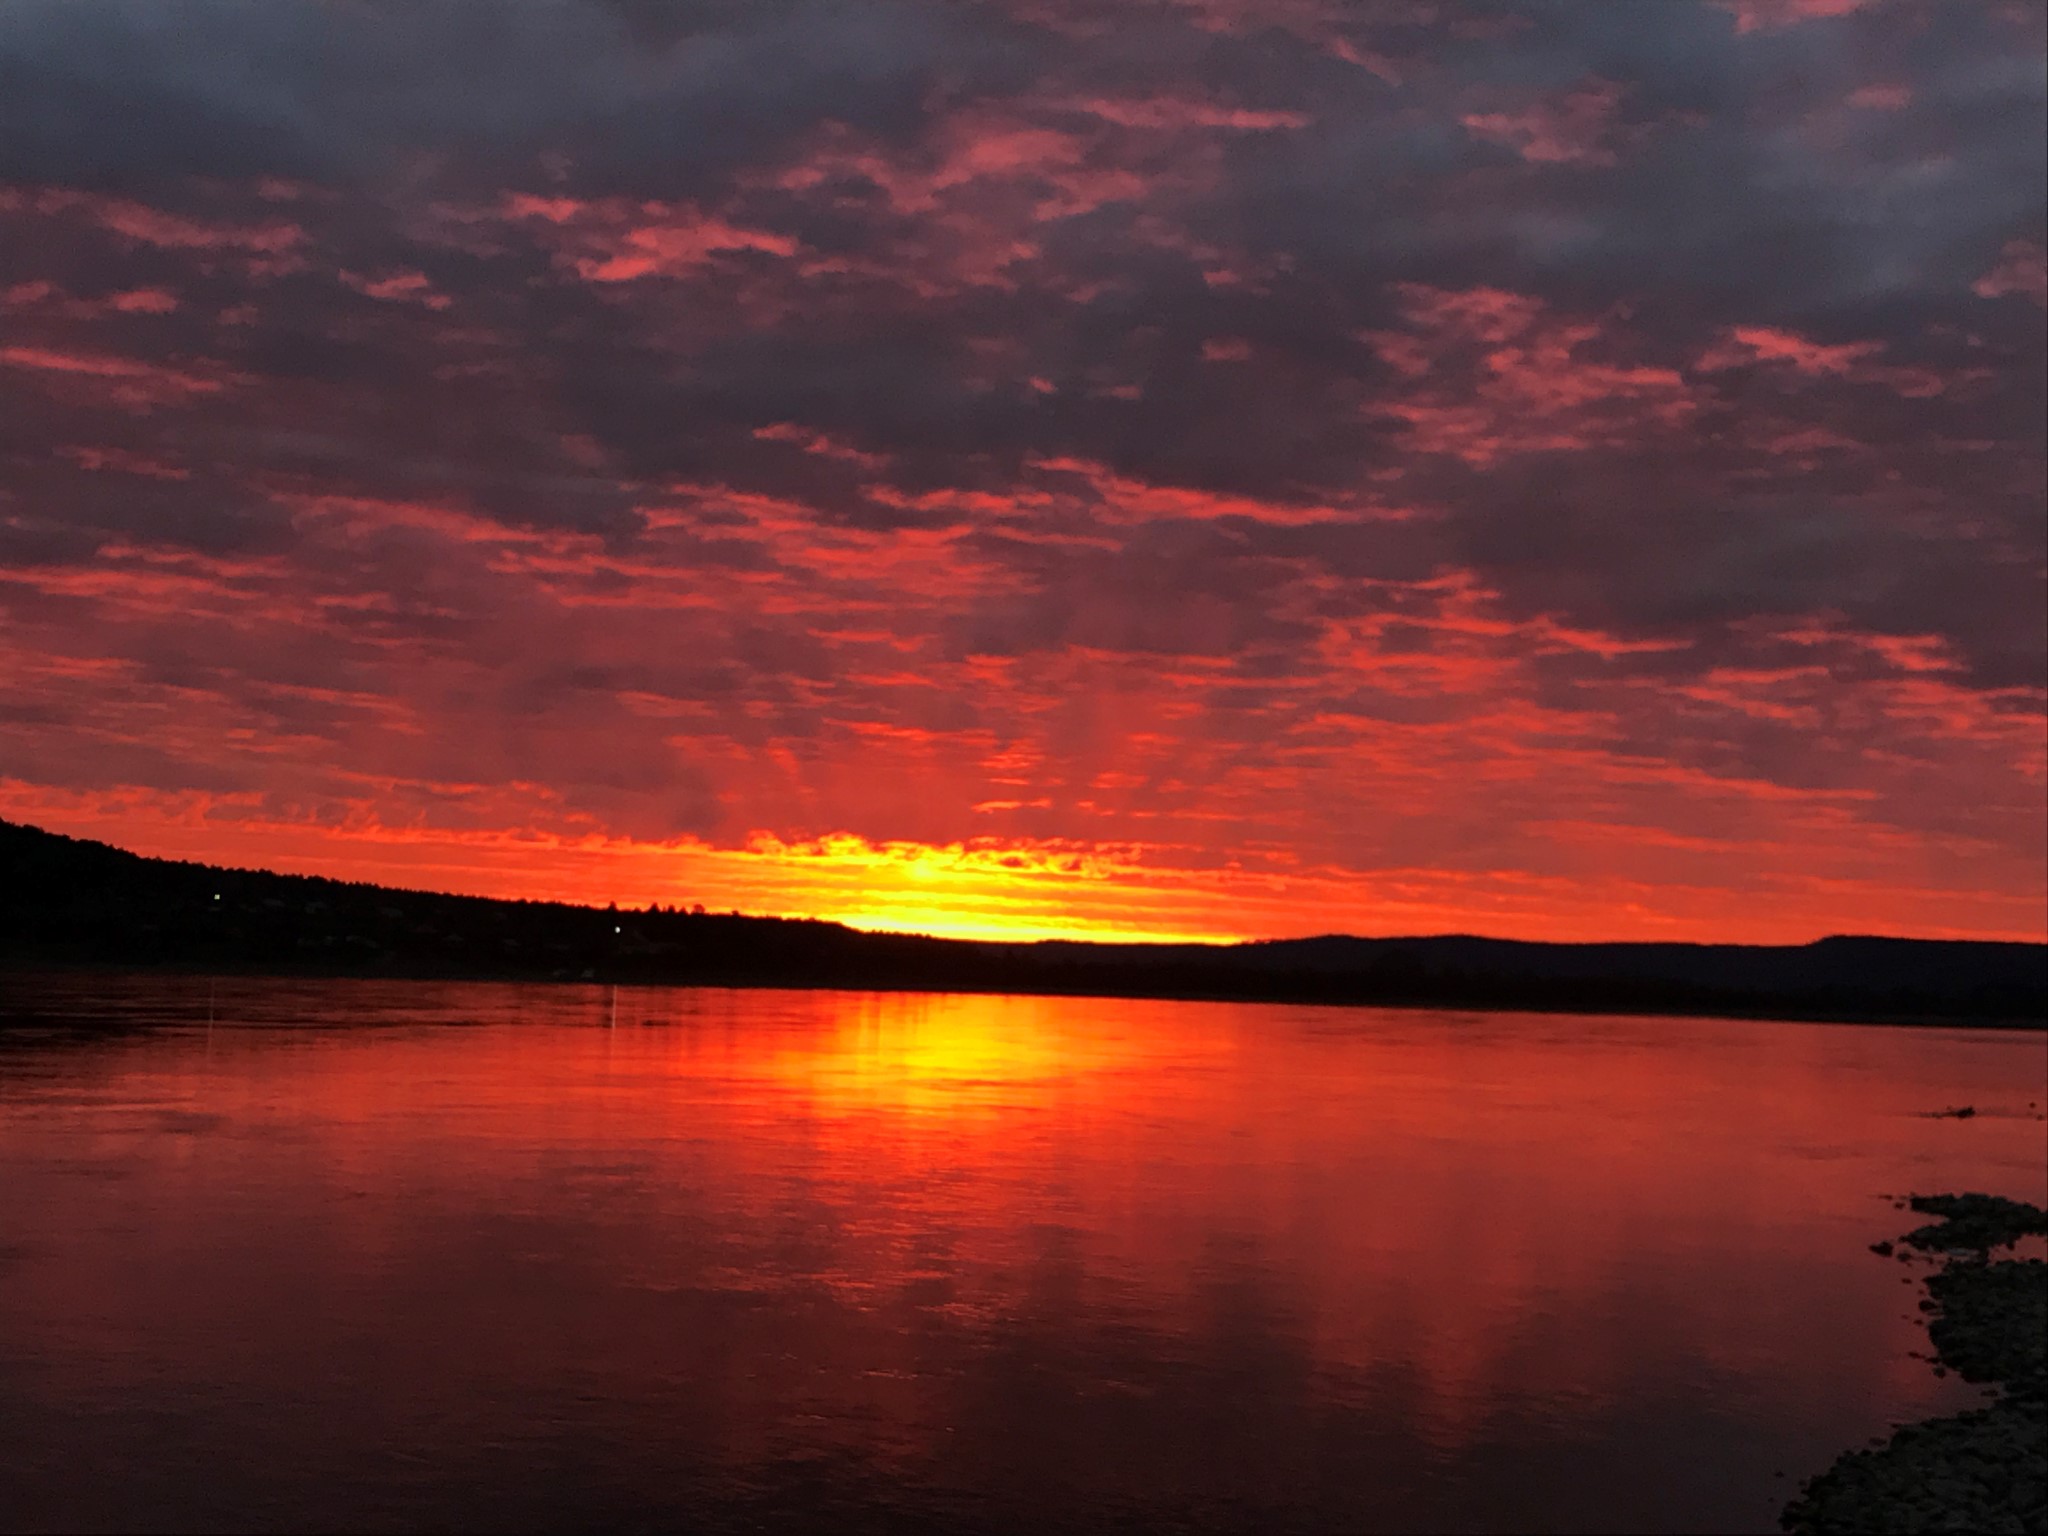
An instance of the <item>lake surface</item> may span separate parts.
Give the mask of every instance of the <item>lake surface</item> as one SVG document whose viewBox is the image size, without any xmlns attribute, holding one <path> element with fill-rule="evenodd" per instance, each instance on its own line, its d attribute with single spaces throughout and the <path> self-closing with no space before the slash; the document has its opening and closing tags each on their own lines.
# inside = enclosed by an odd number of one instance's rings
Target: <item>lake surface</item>
<svg viewBox="0 0 2048 1536">
<path fill-rule="evenodd" d="M 1896 1422 L 1969 1405 L 1979 1394 L 1918 1361 L 1917 1269 L 1866 1251 L 1910 1224 L 1888 1196 L 1970 1187 L 2041 1200 L 2047 1037 L 2034 1033 L 1017 998 L 0 974 L 0 1227 L 0 1528 L 749 1528 L 830 1520 L 848 1529 L 1767 1530 L 1798 1479 Z"/>
</svg>

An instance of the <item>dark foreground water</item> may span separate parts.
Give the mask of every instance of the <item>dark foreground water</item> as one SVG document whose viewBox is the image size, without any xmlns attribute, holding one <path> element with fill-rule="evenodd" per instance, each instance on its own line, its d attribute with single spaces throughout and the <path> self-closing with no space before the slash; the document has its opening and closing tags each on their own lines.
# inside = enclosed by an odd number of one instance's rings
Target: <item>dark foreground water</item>
<svg viewBox="0 0 2048 1536">
<path fill-rule="evenodd" d="M 1766 1530 L 1797 1479 L 1892 1424 L 1976 1399 L 1922 1364 L 1910 1271 L 1866 1250 L 1907 1223 L 1886 1196 L 1937 1187 L 2043 1197 L 2043 1035 L 1662 1019 L 1600 1019 L 1081 1000 L 0 975 L 0 1205 L 0 1528 L 425 1529 L 807 1525 L 1015 1530 L 1176 1525 L 1267 1530 Z M 19 1028 L 22 1017 L 121 1026 L 103 1033 Z"/>
</svg>

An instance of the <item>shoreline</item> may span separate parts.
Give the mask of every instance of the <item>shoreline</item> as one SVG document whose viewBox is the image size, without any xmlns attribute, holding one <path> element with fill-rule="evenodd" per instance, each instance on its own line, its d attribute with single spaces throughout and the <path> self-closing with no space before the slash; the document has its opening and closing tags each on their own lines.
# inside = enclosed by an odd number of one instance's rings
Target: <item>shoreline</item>
<svg viewBox="0 0 2048 1536">
<path fill-rule="evenodd" d="M 1454 933 L 1369 937 L 1334 933 L 1226 944 L 967 940 L 858 930 L 839 923 L 653 905 L 641 910 L 471 897 L 145 858 L 113 847 L 0 821 L 0 967 L 66 969 L 109 966 L 148 972 L 747 988 L 762 987 L 1532 1013 L 1553 1015 L 1690 1017 L 2035 1030 L 2048 1018 L 2048 944 L 1843 934 L 1778 945 L 1659 941 L 1551 942 Z"/>
<path fill-rule="evenodd" d="M 1876 1447 L 1849 1450 L 1805 1483 L 1780 1514 L 1780 1527 L 1794 1536 L 1961 1531 L 2034 1535 L 2048 1530 L 2048 1260 L 1989 1257 L 1993 1251 L 2048 1233 L 2048 1213 L 2026 1203 L 1987 1194 L 1911 1196 L 1899 1205 L 1936 1219 L 1900 1237 L 1870 1245 L 1878 1258 L 1932 1256 L 1938 1265 L 1923 1277 L 1931 1369 L 1992 1390 L 1995 1395 L 1983 1407 L 1903 1425 Z"/>
<path fill-rule="evenodd" d="M 376 967 L 372 968 L 245 962 L 82 959 L 0 955 L 0 978 L 12 975 L 102 975 L 533 986 L 629 987 L 654 990 L 798 991 L 1142 1001 L 1524 1015 L 1536 1017 L 1661 1018 L 1865 1027 L 1964 1029 L 2017 1034 L 2048 1033 L 2048 1019 L 2037 1017 L 1865 1013 L 1790 1007 L 1694 1007 L 1649 1003 L 1603 1006 L 1592 1000 L 1506 1001 L 1466 997 L 1316 995 L 1320 989 L 1248 986 L 1228 990 L 1195 988 L 978 984 L 957 979 L 826 978 L 817 980 L 746 975 L 693 978 L 602 973 L 569 975 L 491 968 Z M 12 1027 L 0 1002 L 0 1030 Z"/>
</svg>

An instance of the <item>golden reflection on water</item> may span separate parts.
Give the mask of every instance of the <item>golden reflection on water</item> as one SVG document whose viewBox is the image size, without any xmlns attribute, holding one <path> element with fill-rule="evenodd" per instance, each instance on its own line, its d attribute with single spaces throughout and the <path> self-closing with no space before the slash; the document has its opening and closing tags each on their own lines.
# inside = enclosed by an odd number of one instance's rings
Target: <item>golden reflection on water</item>
<svg viewBox="0 0 2048 1536">
<path fill-rule="evenodd" d="M 1503 1017 L 1069 999 L 219 982 L 214 1029 L 177 983 L 50 982 L 64 1005 L 169 1027 L 0 1055 L 0 1415 L 33 1428 L 0 1490 L 25 1525 L 113 1524 L 168 1509 L 187 1524 L 370 1523 L 513 1526 L 813 1515 L 885 1524 L 916 1517 L 983 1528 L 1124 1516 L 1318 1528 L 1768 1528 L 1788 1482 L 1887 1424 L 1969 1400 L 1925 1370 L 1906 1271 L 1865 1251 L 1903 1222 L 1883 1196 L 1924 1187 L 1986 1187 L 2040 1199 L 2042 1037 L 1694 1021 Z M 1927 1110 L 1968 1101 L 1975 1121 L 1935 1121 Z"/>
<path fill-rule="evenodd" d="M 860 997 L 810 1037 L 776 1045 L 766 1067 L 816 1114 L 1000 1116 L 1128 1088 L 1115 1075 L 1158 1066 L 1166 1039 L 1137 1029 L 1107 1008 L 1080 1012 L 1041 1000 L 958 995 L 870 996 Z M 1213 1059 L 1227 1054 L 1229 1044 L 1196 1026 L 1173 1037 L 1174 1056 Z"/>
</svg>

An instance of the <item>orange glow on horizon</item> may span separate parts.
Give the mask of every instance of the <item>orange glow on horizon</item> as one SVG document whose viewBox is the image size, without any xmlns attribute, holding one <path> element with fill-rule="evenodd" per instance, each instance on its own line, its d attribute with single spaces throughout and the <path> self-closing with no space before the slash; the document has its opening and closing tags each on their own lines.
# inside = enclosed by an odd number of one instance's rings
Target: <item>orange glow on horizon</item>
<svg viewBox="0 0 2048 1536">
<path fill-rule="evenodd" d="M 1673 0 L 1614 41 L 1503 0 L 1482 47 L 1457 7 L 1194 0 L 1132 8 L 1140 45 L 1104 54 L 1091 0 L 940 6 L 945 28 L 863 21 L 860 68 L 821 93 L 758 70 L 645 69 L 650 46 L 680 59 L 783 57 L 788 6 L 653 6 L 654 31 L 598 5 L 516 9 L 450 93 L 468 21 L 285 0 L 256 29 L 223 29 L 196 75 L 124 6 L 22 34 L 19 59 L 30 105 L 0 189 L 0 458 L 0 816 L 163 857 L 474 896 L 769 915 L 968 940 L 1238 941 L 1333 934 L 1794 945 L 1830 935 L 2048 941 L 2048 666 L 2041 415 L 2048 263 L 2037 209 L 2010 196 L 2011 154 L 2048 108 L 2037 74 L 1958 117 L 1951 88 L 2048 51 L 2048 5 L 1980 4 L 1931 50 L 1883 50 L 1888 0 Z M 702 109 L 747 124 L 700 164 L 646 151 Z M 272 46 L 304 8 L 338 41 L 324 53 Z M 1723 83 L 1692 111 L 1667 101 L 1674 69 Z M 1397 241 L 1345 233 L 1361 185 Z M 1783 49 L 1824 49 L 1840 66 L 1777 79 Z M 70 123 L 134 125 L 80 158 Z M 1713 209 L 1711 253 L 1671 209 Z"/>
<path fill-rule="evenodd" d="M 1227 942 L 1340 933 L 1385 937 L 1448 932 L 1558 942 L 1653 940 L 1796 944 L 1838 933 L 2041 941 L 2040 913 L 2025 898 L 1778 874 L 1756 888 L 1650 887 L 1606 871 L 1566 880 L 1503 870 L 1411 869 L 1363 871 L 1300 864 L 1281 854 L 1197 864 L 1181 849 L 1057 840 L 874 841 L 844 832 L 801 841 L 758 832 L 737 848 L 688 839 L 657 842 L 605 836 L 383 826 L 365 819 L 338 826 L 220 815 L 220 806 L 137 798 L 53 797 L 0 780 L 0 815 L 151 856 L 466 895 L 640 908 L 654 904 L 838 922 L 861 930 L 997 941 Z"/>
</svg>

